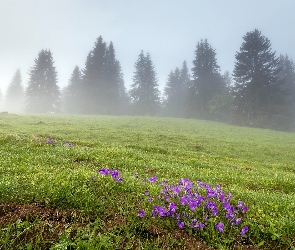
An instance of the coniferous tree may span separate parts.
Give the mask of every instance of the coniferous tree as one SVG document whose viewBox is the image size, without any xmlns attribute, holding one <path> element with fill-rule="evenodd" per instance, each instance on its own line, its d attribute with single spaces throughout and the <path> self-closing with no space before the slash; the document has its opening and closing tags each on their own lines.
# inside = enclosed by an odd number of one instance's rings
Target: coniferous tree
<svg viewBox="0 0 295 250">
<path fill-rule="evenodd" d="M 85 65 L 85 69 L 83 71 L 83 90 L 84 112 L 90 114 L 99 114 L 103 113 L 103 109 L 104 89 L 104 77 L 103 73 L 105 69 L 106 53 L 106 44 L 101 36 L 96 40 L 93 50 L 89 52 Z"/>
<path fill-rule="evenodd" d="M 82 94 L 84 102 L 84 112 L 92 114 L 118 114 L 122 107 L 122 101 L 126 96 L 123 77 L 119 61 L 116 59 L 114 47 L 111 41 L 108 47 L 101 36 L 96 41 L 93 50 L 88 55 L 83 73 L 82 81 L 83 83 L 83 90 Z"/>
<path fill-rule="evenodd" d="M 59 88 L 57 84 L 57 73 L 55 68 L 53 65 L 53 59 L 52 54 L 50 50 L 41 50 L 38 55 L 38 57 L 35 61 L 35 65 L 30 69 L 29 76 L 29 80 L 25 95 L 26 95 L 26 111 L 31 112 L 39 113 L 52 112 L 59 112 L 60 108 L 60 92 Z"/>
<path fill-rule="evenodd" d="M 0 111 L 5 112 L 3 111 L 4 107 L 4 96 L 0 88 Z"/>
<path fill-rule="evenodd" d="M 217 120 L 223 121 L 228 120 L 231 118 L 232 108 L 232 79 L 229 71 L 226 71 L 222 76 L 223 84 L 218 93 L 214 95 L 212 99 L 210 100 L 208 105 L 210 113 Z"/>
<path fill-rule="evenodd" d="M 290 103 L 295 104 L 295 65 L 292 59 L 288 57 L 288 55 L 282 56 L 284 55 L 280 55 L 279 60 L 279 68 L 280 70 L 279 74 L 279 78 L 283 83 L 283 88 L 288 94 L 287 98 Z"/>
<path fill-rule="evenodd" d="M 195 59 L 193 62 L 192 74 L 193 78 L 189 85 L 188 99 L 190 110 L 190 114 L 193 116 L 198 116 L 203 118 L 207 118 L 210 112 L 208 105 L 210 101 L 220 90 L 224 85 L 224 83 L 220 74 L 220 68 L 217 63 L 215 50 L 211 46 L 206 40 L 201 40 L 197 45 L 195 52 Z"/>
<path fill-rule="evenodd" d="M 6 111 L 11 112 L 22 112 L 24 108 L 24 90 L 22 84 L 22 80 L 20 70 L 21 69 L 17 69 L 16 73 L 15 73 L 6 93 L 4 106 Z"/>
<path fill-rule="evenodd" d="M 114 47 L 111 41 L 106 51 L 106 56 L 105 79 L 105 84 L 106 82 L 105 91 L 106 91 L 104 96 L 105 98 L 105 103 L 108 114 L 117 114 L 122 112 L 124 107 L 123 106 L 127 104 L 124 103 L 126 96 L 126 91 L 125 89 L 123 75 L 119 61 L 116 59 Z"/>
<path fill-rule="evenodd" d="M 243 124 L 252 124 L 256 126 L 277 128 L 284 127 L 286 123 L 286 119 L 289 116 L 286 107 L 286 95 L 282 88 L 282 82 L 279 78 L 279 73 L 281 69 L 279 67 L 279 58 L 276 57 L 275 52 L 272 52 L 270 40 L 261 34 L 259 30 L 255 29 L 254 31 L 248 33 L 243 37 L 244 41 L 239 51 L 236 55 L 236 61 L 233 74 L 235 83 L 233 94 L 236 117 L 240 119 Z"/>
<path fill-rule="evenodd" d="M 156 75 L 152 61 L 149 53 L 145 56 L 142 50 L 135 65 L 135 70 L 133 80 L 133 84 L 131 85 L 130 94 L 132 100 L 132 104 L 133 108 L 135 114 L 140 115 L 155 115 L 159 111 L 160 103 L 159 93 L 157 80 Z"/>
<path fill-rule="evenodd" d="M 168 75 L 168 77 L 166 85 L 164 90 L 165 100 L 164 114 L 169 115 L 167 116 L 184 117 L 186 114 L 186 99 L 188 83 L 189 83 L 190 79 L 187 66 L 185 61 L 184 61 L 182 69 L 177 68 Z"/>
<path fill-rule="evenodd" d="M 81 96 L 80 94 L 82 90 L 82 75 L 80 70 L 78 66 L 77 65 L 74 69 L 68 84 L 64 89 L 62 94 L 63 98 L 63 110 L 67 113 L 80 113 L 82 112 L 81 107 Z"/>
</svg>

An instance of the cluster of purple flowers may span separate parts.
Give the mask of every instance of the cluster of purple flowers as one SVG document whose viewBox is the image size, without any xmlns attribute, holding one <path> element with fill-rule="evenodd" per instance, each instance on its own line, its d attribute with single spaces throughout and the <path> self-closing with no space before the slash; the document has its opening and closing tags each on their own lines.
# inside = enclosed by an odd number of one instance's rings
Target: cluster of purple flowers
<svg viewBox="0 0 295 250">
<path fill-rule="evenodd" d="M 65 146 L 70 148 L 74 146 L 74 144 L 72 143 L 68 143 L 64 141 L 63 144 Z"/>
<path fill-rule="evenodd" d="M 187 227 L 199 230 L 213 221 L 216 230 L 221 233 L 225 231 L 225 224 L 237 229 L 242 236 L 245 235 L 248 230 L 248 226 L 242 226 L 242 217 L 248 209 L 244 202 L 239 200 L 237 206 L 230 205 L 232 194 L 230 193 L 225 194 L 225 193 L 217 183 L 214 188 L 204 182 L 199 181 L 193 182 L 183 177 L 178 183 L 169 185 L 167 180 L 160 183 L 162 187 L 159 194 L 155 200 L 158 204 L 153 206 L 151 213 L 152 217 L 170 217 L 176 220 L 176 223 L 180 229 Z M 148 201 L 152 202 L 153 200 L 148 190 L 145 190 L 145 195 L 148 196 Z M 147 214 L 142 210 L 138 210 L 138 214 L 142 218 Z M 157 179 L 155 176 L 149 178 L 150 183 L 155 183 Z"/>
<path fill-rule="evenodd" d="M 56 141 L 51 138 L 48 138 L 45 140 L 45 144 L 48 143 L 52 145 L 52 146 L 56 146 Z"/>
<path fill-rule="evenodd" d="M 56 146 L 56 140 L 51 139 L 53 138 L 48 138 L 45 140 L 45 144 L 49 143 L 50 144 L 53 146 Z M 72 143 L 68 143 L 64 141 L 63 144 L 64 146 L 68 147 L 72 147 L 75 145 Z"/>
<path fill-rule="evenodd" d="M 99 173 L 104 176 L 107 176 L 108 174 L 111 175 L 111 176 L 116 182 L 120 182 L 124 179 L 121 177 L 119 177 L 119 171 L 117 170 L 113 170 L 105 168 L 101 168 L 103 169 L 99 169 L 98 172 Z M 96 178 L 96 175 L 93 177 Z"/>
</svg>

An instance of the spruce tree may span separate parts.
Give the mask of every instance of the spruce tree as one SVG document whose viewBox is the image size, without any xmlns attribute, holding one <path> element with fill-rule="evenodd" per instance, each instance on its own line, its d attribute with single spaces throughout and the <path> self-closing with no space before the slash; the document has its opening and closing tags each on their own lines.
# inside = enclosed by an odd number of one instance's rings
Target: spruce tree
<svg viewBox="0 0 295 250">
<path fill-rule="evenodd" d="M 4 96 L 0 88 L 0 112 L 4 112 Z"/>
<path fill-rule="evenodd" d="M 201 40 L 196 47 L 195 54 L 195 58 L 193 62 L 192 75 L 193 79 L 189 85 L 188 99 L 190 110 L 191 116 L 198 116 L 203 118 L 207 118 L 209 114 L 209 109 L 208 105 L 210 101 L 220 90 L 223 86 L 224 83 L 221 77 L 220 72 L 220 68 L 217 63 L 215 50 L 210 45 L 207 40 Z"/>
<path fill-rule="evenodd" d="M 96 40 L 93 50 L 89 52 L 85 65 L 85 69 L 83 71 L 83 78 L 82 76 L 83 84 L 83 98 L 84 106 L 83 104 L 84 113 L 93 114 L 102 114 L 104 111 L 103 107 L 104 93 L 104 89 L 105 85 L 104 80 L 104 75 L 103 73 L 105 69 L 106 53 L 106 44 L 101 36 Z"/>
<path fill-rule="evenodd" d="M 169 74 L 166 85 L 164 91 L 165 99 L 165 103 L 164 114 L 168 115 L 169 116 L 182 117 L 186 116 L 186 99 L 188 83 L 189 83 L 190 79 L 187 66 L 185 61 L 184 61 L 182 69 L 177 68 Z"/>
<path fill-rule="evenodd" d="M 123 76 L 121 69 L 120 62 L 116 59 L 114 47 L 111 41 L 106 51 L 106 56 L 105 79 L 105 96 L 104 94 L 105 100 L 106 112 L 109 114 L 117 114 L 123 112 L 123 107 L 126 103 L 124 105 L 124 100 L 126 97 L 126 93 Z"/>
<path fill-rule="evenodd" d="M 122 108 L 122 98 L 124 99 L 126 95 L 124 84 L 123 75 L 121 71 L 121 67 L 119 61 L 116 59 L 114 47 L 111 41 L 108 47 L 101 36 L 96 41 L 93 50 L 88 55 L 82 77 L 83 89 L 82 96 L 84 103 L 84 113 L 95 114 L 118 114 Z"/>
<path fill-rule="evenodd" d="M 279 79 L 279 73 L 281 69 L 279 67 L 279 59 L 272 50 L 270 40 L 261 34 L 259 30 L 255 29 L 254 31 L 248 33 L 243 37 L 244 41 L 238 53 L 237 51 L 235 66 L 233 74 L 235 83 L 233 94 L 234 94 L 234 102 L 236 117 L 244 124 L 251 124 L 257 126 L 278 128 L 284 125 L 284 121 L 288 116 L 286 106 L 286 97 L 282 87 L 282 83 Z"/>
<path fill-rule="evenodd" d="M 286 105 L 288 106 L 288 110 L 291 116 L 293 121 L 292 122 L 294 127 L 295 113 L 295 65 L 292 59 L 288 57 L 288 55 L 282 56 L 284 55 L 280 55 L 279 60 L 279 66 L 278 66 L 280 71 L 279 74 L 279 79 L 282 83 L 282 88 L 284 92 L 285 90 L 286 96 Z"/>
<path fill-rule="evenodd" d="M 158 113 L 160 106 L 160 102 L 158 86 L 156 75 L 152 61 L 149 53 L 145 56 L 142 50 L 135 65 L 135 70 L 133 78 L 133 84 L 131 85 L 130 94 L 132 101 L 132 105 L 135 115 L 154 115 Z"/>
<path fill-rule="evenodd" d="M 35 65 L 30 69 L 29 76 L 29 80 L 27 88 L 25 93 L 26 97 L 26 112 L 42 113 L 55 112 L 59 112 L 60 108 L 60 92 L 59 88 L 57 84 L 57 73 L 55 67 L 52 65 L 54 64 L 52 54 L 50 50 L 41 50 L 38 55 L 38 58 L 35 59 Z"/>
<path fill-rule="evenodd" d="M 9 112 L 22 112 L 24 108 L 24 90 L 22 84 L 22 80 L 21 76 L 20 69 L 17 69 L 16 73 L 15 73 L 11 82 L 9 86 L 8 87 L 5 98 L 4 109 L 8 111 Z"/>
<path fill-rule="evenodd" d="M 62 96 L 63 96 L 63 110 L 67 113 L 80 113 L 82 112 L 81 107 L 81 94 L 80 94 L 82 90 L 82 75 L 80 70 L 78 66 L 77 65 L 74 69 L 70 79 L 69 80 L 68 85 L 64 88 Z"/>
</svg>

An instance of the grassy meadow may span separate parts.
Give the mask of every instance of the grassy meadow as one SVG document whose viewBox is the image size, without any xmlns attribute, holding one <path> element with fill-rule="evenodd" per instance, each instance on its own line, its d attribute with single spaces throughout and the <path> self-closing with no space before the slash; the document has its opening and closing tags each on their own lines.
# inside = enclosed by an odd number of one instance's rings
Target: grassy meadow
<svg viewBox="0 0 295 250">
<path fill-rule="evenodd" d="M 23 115 L 1 114 L 0 122 L 0 249 L 211 249 L 295 249 L 295 134 L 262 129 L 239 127 L 221 123 L 199 120 L 156 117 L 43 115 Z M 213 187 L 218 183 L 226 194 L 230 191 L 232 204 L 237 204 L 240 199 L 249 209 L 243 216 L 242 225 L 249 228 L 245 235 L 241 235 L 235 226 L 226 223 L 223 215 L 211 216 L 204 228 L 196 229 L 188 227 L 180 230 L 175 218 L 167 216 L 151 217 L 151 212 L 157 201 L 156 197 L 163 186 L 163 180 L 168 180 L 171 184 L 179 182 L 181 178 L 189 178 L 193 183 L 197 180 L 204 182 Z M 99 173 L 98 169 L 107 169 L 118 170 L 122 181 L 115 181 L 110 175 L 104 176 Z M 224 232 L 220 232 L 216 226 L 219 221 L 224 221 Z M 197 212 L 202 215 L 211 211 L 203 206 Z M 139 216 L 138 210 L 143 210 L 147 216 Z M 153 183 L 149 181 L 149 177 L 156 177 L 157 181 Z M 153 197 L 153 201 L 148 201 L 148 197 Z"/>
</svg>

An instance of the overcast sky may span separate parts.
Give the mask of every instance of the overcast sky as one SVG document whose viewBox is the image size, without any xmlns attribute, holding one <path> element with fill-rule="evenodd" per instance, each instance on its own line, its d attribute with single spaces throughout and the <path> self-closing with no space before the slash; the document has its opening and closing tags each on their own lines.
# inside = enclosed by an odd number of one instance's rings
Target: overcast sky
<svg viewBox="0 0 295 250">
<path fill-rule="evenodd" d="M 257 28 L 271 41 L 273 50 L 280 54 L 287 54 L 295 61 L 295 0 L 128 0 L 0 0 L 0 89 L 4 94 L 17 68 L 21 69 L 23 85 L 27 86 L 29 68 L 33 66 L 40 50 L 49 48 L 52 52 L 59 79 L 58 85 L 62 88 L 66 86 L 75 66 L 84 67 L 87 55 L 92 48 L 97 37 L 101 35 L 107 43 L 113 41 L 117 58 L 121 62 L 126 88 L 131 84 L 135 63 L 141 50 L 150 53 L 162 89 L 166 82 L 167 76 L 171 70 L 181 66 L 185 59 L 191 69 L 196 43 L 202 39 L 206 39 L 217 52 L 217 60 L 222 72 L 227 70 L 232 71 L 234 66 L 235 56 L 243 41 L 243 36 L 248 32 Z"/>
</svg>

